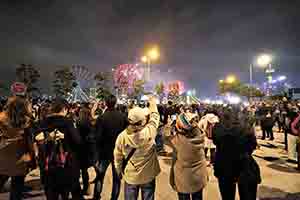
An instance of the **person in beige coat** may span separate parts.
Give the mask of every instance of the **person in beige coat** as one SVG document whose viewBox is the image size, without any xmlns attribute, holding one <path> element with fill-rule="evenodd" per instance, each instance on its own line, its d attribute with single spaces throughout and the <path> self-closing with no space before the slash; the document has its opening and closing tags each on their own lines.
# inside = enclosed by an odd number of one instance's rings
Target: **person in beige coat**
<svg viewBox="0 0 300 200">
<path fill-rule="evenodd" d="M 189 113 L 183 114 L 178 115 L 176 122 L 176 131 L 175 136 L 170 136 L 169 141 L 174 151 L 173 162 L 170 174 L 170 183 L 172 187 L 178 194 L 178 200 L 202 200 L 202 195 L 204 187 L 208 184 L 208 175 L 204 150 L 205 138 L 205 133 L 201 131 L 197 123 L 198 123 L 197 116 Z"/>
<path fill-rule="evenodd" d="M 29 130 L 31 122 L 31 104 L 23 97 L 12 97 L 8 99 L 5 111 L 0 113 L 0 183 L 0 188 L 10 176 L 11 178 L 11 183 L 10 200 L 20 200 L 23 198 L 22 195 L 24 184 L 25 177 L 29 170 L 32 152 L 30 144 L 30 139 Z"/>
<path fill-rule="evenodd" d="M 135 107 L 129 111 L 128 116 L 129 126 L 117 137 L 114 153 L 114 162 L 117 173 L 125 179 L 125 200 L 137 200 L 140 189 L 142 191 L 142 200 L 154 200 L 155 194 L 155 180 L 160 172 L 160 168 L 155 147 L 155 138 L 157 134 L 157 130 L 159 125 L 159 115 L 156 104 L 156 99 L 153 97 L 149 99 L 150 106 L 146 109 Z M 126 166 L 122 166 L 124 161 L 133 149 L 136 149 Z"/>
</svg>

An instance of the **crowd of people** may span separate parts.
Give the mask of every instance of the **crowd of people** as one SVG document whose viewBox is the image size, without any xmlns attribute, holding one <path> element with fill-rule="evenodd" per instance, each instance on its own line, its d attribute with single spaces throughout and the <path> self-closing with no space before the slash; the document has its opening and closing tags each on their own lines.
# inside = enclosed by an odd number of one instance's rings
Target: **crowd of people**
<svg viewBox="0 0 300 200">
<path fill-rule="evenodd" d="M 25 177 L 31 170 L 39 168 L 41 181 L 47 200 L 56 200 L 60 197 L 65 200 L 71 195 L 73 200 L 83 200 L 85 195 L 92 195 L 94 200 L 101 199 L 102 190 L 107 169 L 111 164 L 112 174 L 112 185 L 111 200 L 118 200 L 121 188 L 121 180 L 124 180 L 124 200 L 137 200 L 141 190 L 142 200 L 151 200 L 155 198 L 156 179 L 160 172 L 159 155 L 166 155 L 165 147 L 169 146 L 172 150 L 172 163 L 170 173 L 170 185 L 178 195 L 178 200 L 203 200 L 203 189 L 209 184 L 208 167 L 213 167 L 215 176 L 218 180 L 220 193 L 223 200 L 235 200 L 236 185 L 238 185 L 240 200 L 256 200 L 258 184 L 261 182 L 260 169 L 252 155 L 258 145 L 254 128 L 256 124 L 262 127 L 262 139 L 274 140 L 273 127 L 277 124 L 279 131 L 283 131 L 285 135 L 285 147 L 288 152 L 289 162 L 299 164 L 299 157 L 297 151 L 300 125 L 299 105 L 295 102 L 285 101 L 269 103 L 258 103 L 250 106 L 212 105 L 199 104 L 195 105 L 179 105 L 169 101 L 167 105 L 157 105 L 155 96 L 150 97 L 148 103 L 141 105 L 117 105 L 117 98 L 111 94 L 103 102 L 79 103 L 70 103 L 61 98 L 42 102 L 35 100 L 30 100 L 22 95 L 15 95 L 0 103 L 0 190 L 11 177 L 10 200 L 19 200 L 23 199 Z M 93 182 L 88 172 L 88 168 L 94 168 L 96 176 Z M 91 181 L 95 185 L 93 193 L 90 186 Z"/>
</svg>

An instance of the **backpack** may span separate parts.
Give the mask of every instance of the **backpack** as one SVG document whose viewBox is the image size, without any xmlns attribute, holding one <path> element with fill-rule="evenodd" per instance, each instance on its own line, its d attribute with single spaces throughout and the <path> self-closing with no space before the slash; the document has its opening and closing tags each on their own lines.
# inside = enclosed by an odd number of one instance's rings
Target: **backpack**
<svg viewBox="0 0 300 200">
<path fill-rule="evenodd" d="M 45 146 L 45 148 L 43 163 L 44 170 L 49 173 L 52 172 L 63 171 L 68 168 L 71 164 L 72 159 L 72 155 L 66 148 L 66 146 L 64 140 L 64 134 L 59 131 L 59 130 L 56 129 L 48 133 L 40 133 L 37 137 L 36 135 L 36 140 L 39 141 L 43 140 L 43 142 Z"/>
</svg>

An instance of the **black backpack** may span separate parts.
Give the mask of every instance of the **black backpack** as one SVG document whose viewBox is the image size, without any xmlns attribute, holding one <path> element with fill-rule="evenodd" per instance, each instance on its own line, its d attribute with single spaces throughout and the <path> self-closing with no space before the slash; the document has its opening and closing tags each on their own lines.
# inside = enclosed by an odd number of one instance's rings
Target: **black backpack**
<svg viewBox="0 0 300 200">
<path fill-rule="evenodd" d="M 55 172 L 55 171 L 67 169 L 71 165 L 72 159 L 72 155 L 67 149 L 64 140 L 64 134 L 59 131 L 59 130 L 56 129 L 48 133 L 47 131 L 39 134 L 40 138 L 37 140 L 39 140 L 43 139 L 44 147 L 44 157 L 43 161 L 44 163 L 43 167 L 45 172 Z M 43 136 L 40 135 L 41 134 L 43 134 Z"/>
</svg>

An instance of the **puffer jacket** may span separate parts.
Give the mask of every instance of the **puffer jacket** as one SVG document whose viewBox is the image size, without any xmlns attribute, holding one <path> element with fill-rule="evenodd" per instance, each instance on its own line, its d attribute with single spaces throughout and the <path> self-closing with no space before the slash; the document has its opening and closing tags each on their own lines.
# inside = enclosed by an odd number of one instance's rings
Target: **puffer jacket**
<svg viewBox="0 0 300 200">
<path fill-rule="evenodd" d="M 205 133 L 201 131 L 199 127 L 196 127 L 191 130 L 191 134 L 196 136 L 188 137 L 181 134 L 177 134 L 171 139 L 172 147 L 174 148 L 174 152 L 176 152 L 176 159 L 173 159 L 172 169 L 171 174 L 170 181 L 174 181 L 171 185 L 176 192 L 185 193 L 194 193 L 199 191 L 207 185 L 208 181 L 207 163 L 206 162 L 204 150 L 205 137 Z M 174 174 L 172 178 L 172 173 Z"/>
<path fill-rule="evenodd" d="M 129 184 L 137 185 L 144 184 L 151 182 L 160 172 L 160 168 L 155 147 L 155 138 L 157 134 L 157 130 L 159 125 L 159 115 L 156 108 L 156 110 L 150 110 L 151 112 L 149 121 L 145 128 L 138 132 L 134 132 L 129 130 L 128 128 L 121 133 L 117 138 L 115 147 L 114 152 L 114 163 L 117 171 L 120 175 L 122 171 L 122 164 L 123 160 L 127 157 L 130 151 L 134 148 L 136 148 L 135 152 L 128 163 L 125 169 L 123 179 Z"/>
</svg>

